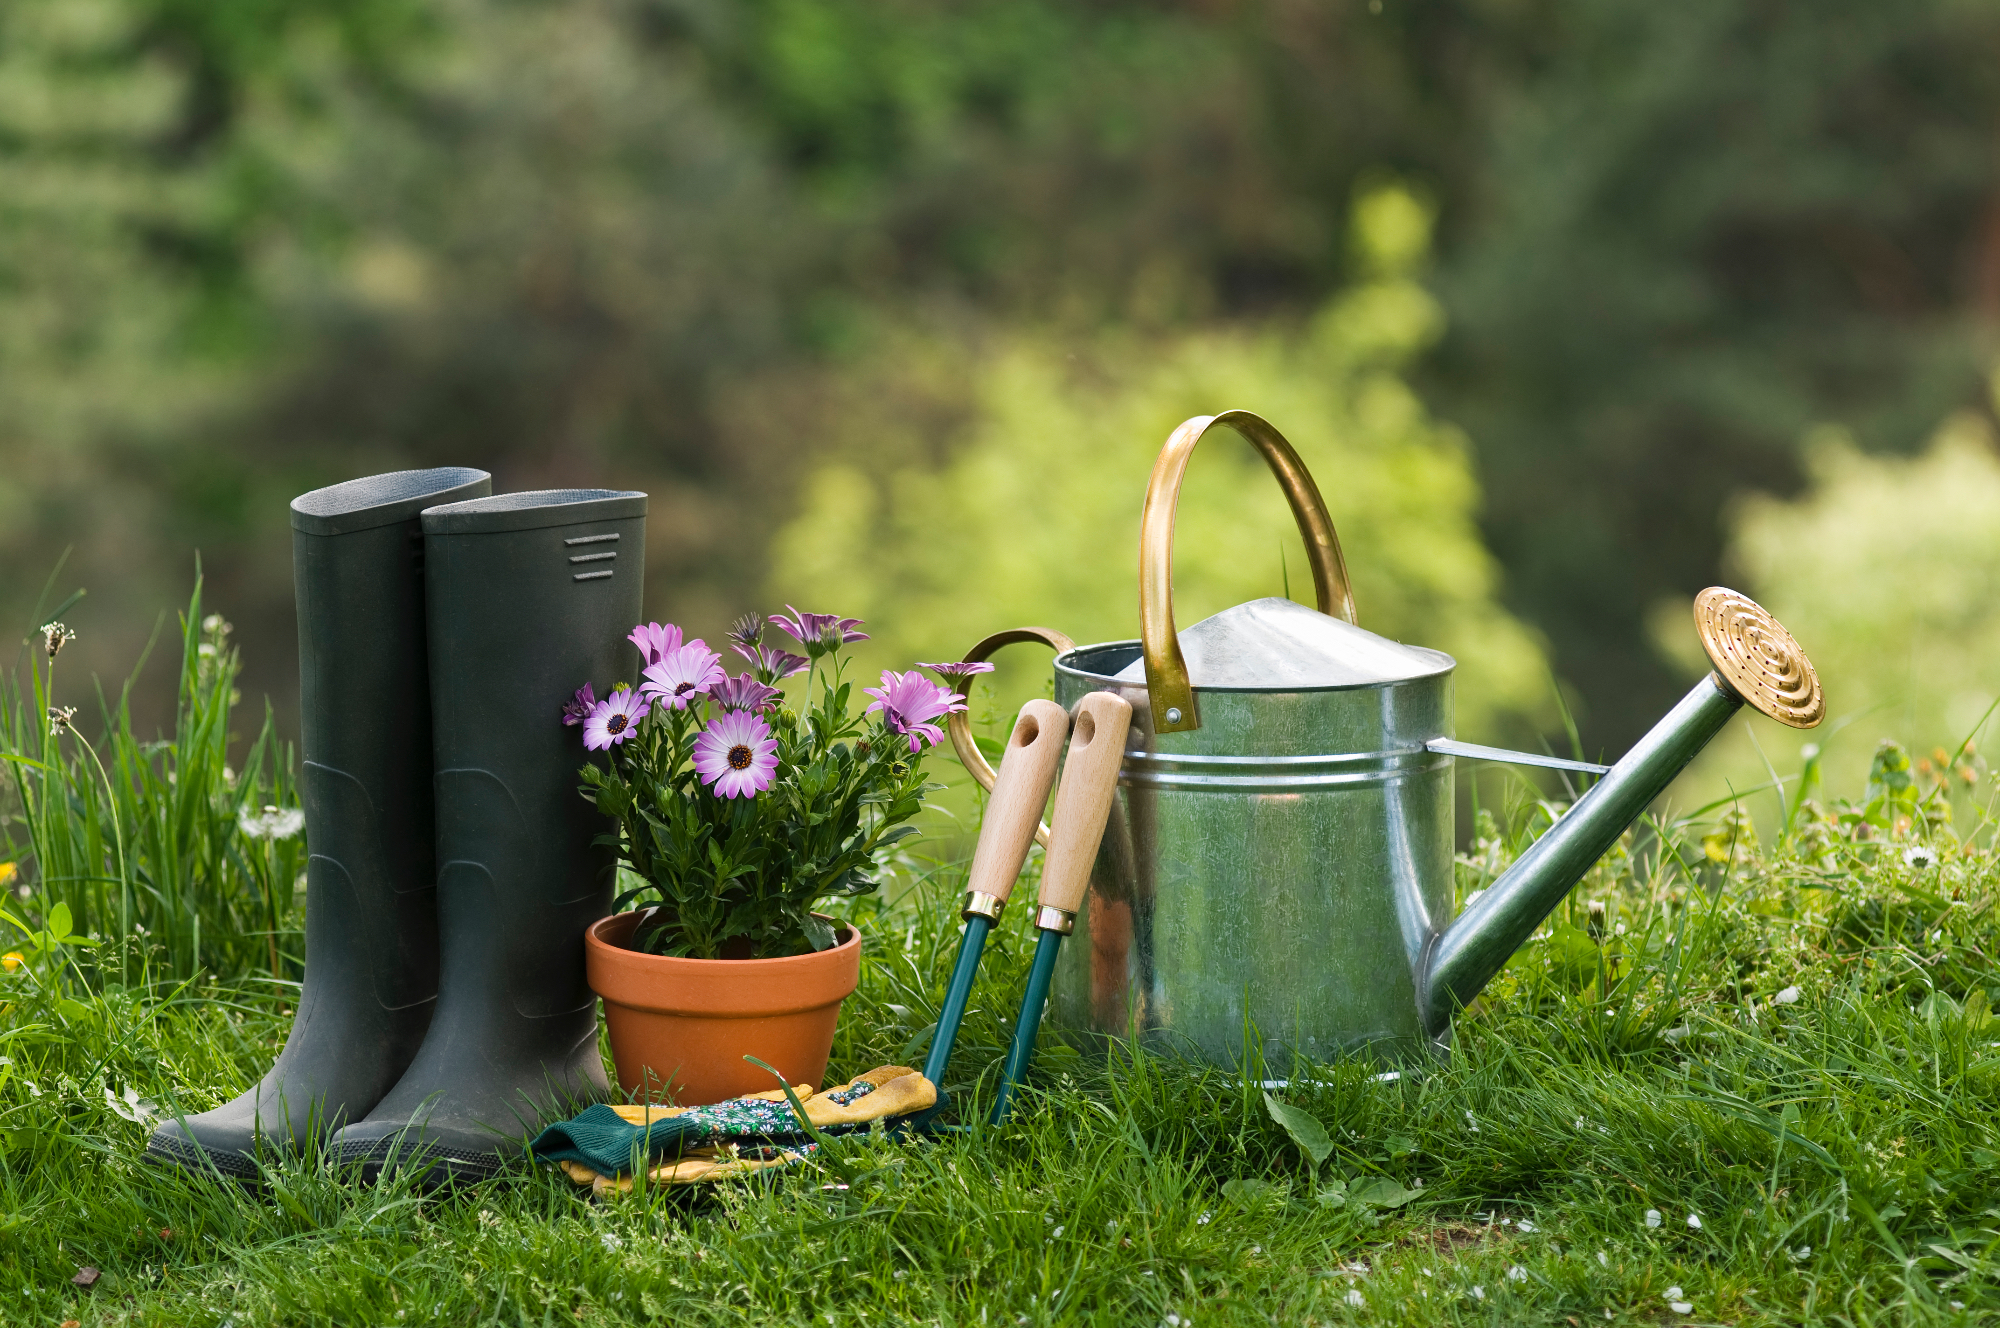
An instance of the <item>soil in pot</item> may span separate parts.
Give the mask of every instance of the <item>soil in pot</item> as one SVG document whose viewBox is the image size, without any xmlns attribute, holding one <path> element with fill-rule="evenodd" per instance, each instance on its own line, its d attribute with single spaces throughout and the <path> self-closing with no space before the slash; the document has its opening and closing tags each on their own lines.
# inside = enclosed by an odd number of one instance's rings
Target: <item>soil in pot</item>
<svg viewBox="0 0 2000 1328">
<path fill-rule="evenodd" d="M 821 1086 L 842 1001 L 857 986 L 861 940 L 857 928 L 842 926 L 838 943 L 826 951 L 777 959 L 709 960 L 659 956 L 624 948 L 641 918 L 635 911 L 602 919 L 585 933 L 588 984 L 604 1001 L 606 1022 L 619 1084 L 627 1093 L 646 1100 L 697 1106 L 778 1087 L 770 1074 L 742 1058 L 752 1054 L 779 1070 L 791 1085 Z"/>
</svg>

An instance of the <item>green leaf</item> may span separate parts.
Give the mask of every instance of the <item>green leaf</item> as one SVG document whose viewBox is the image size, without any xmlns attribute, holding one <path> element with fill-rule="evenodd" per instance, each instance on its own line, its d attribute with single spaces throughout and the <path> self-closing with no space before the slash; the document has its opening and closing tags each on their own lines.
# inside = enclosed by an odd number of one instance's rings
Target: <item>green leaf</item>
<svg viewBox="0 0 2000 1328">
<path fill-rule="evenodd" d="M 1348 1192 L 1348 1198 L 1353 1203 L 1385 1209 L 1396 1209 L 1420 1196 L 1421 1191 L 1406 1188 L 1396 1181 L 1386 1178 L 1373 1178 L 1354 1185 Z"/>
<path fill-rule="evenodd" d="M 1333 1144 L 1320 1122 L 1304 1110 L 1282 1103 L 1267 1091 L 1263 1097 L 1271 1118 L 1284 1129 L 1295 1145 L 1308 1157 L 1316 1169 L 1333 1152 Z"/>
<path fill-rule="evenodd" d="M 1386 1141 L 1388 1155 L 1393 1159 L 1404 1157 L 1417 1151 L 1417 1142 L 1407 1137 L 1397 1134 L 1391 1134 Z"/>
<path fill-rule="evenodd" d="M 836 938 L 835 929 L 823 919 L 809 914 L 802 919 L 801 925 L 807 939 L 816 951 L 824 951 L 834 946 Z"/>
<path fill-rule="evenodd" d="M 1258 1201 L 1282 1191 L 1282 1187 L 1269 1180 L 1253 1178 L 1236 1178 L 1225 1182 L 1221 1188 L 1221 1193 L 1224 1198 L 1240 1206 L 1247 1208 L 1254 1206 Z"/>
<path fill-rule="evenodd" d="M 1322 1206 L 1335 1208 L 1345 1206 L 1348 1201 L 1348 1188 L 1346 1178 L 1336 1177 L 1320 1187 L 1315 1196 L 1316 1202 Z"/>
<path fill-rule="evenodd" d="M 48 917 L 46 930 L 51 940 L 58 943 L 64 941 L 70 934 L 73 920 L 71 911 L 67 903 L 58 901 L 51 910 Z"/>
</svg>

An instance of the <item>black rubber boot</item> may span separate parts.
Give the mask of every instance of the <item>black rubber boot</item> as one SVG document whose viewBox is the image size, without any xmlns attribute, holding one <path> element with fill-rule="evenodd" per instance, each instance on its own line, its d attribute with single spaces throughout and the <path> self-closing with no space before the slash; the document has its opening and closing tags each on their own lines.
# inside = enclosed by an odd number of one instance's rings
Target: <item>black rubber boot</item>
<svg viewBox="0 0 2000 1328">
<path fill-rule="evenodd" d="M 479 469 L 443 468 L 383 474 L 316 490 L 293 501 L 294 563 L 300 650 L 304 813 L 309 848 L 305 980 L 288 1040 L 273 1068 L 255 1087 L 218 1109 L 162 1124 L 147 1143 L 148 1159 L 248 1180 L 257 1177 L 257 1158 L 279 1156 L 365 1116 L 407 1069 L 431 1021 L 438 976 L 424 551 L 420 512 L 428 506 L 489 493 L 490 477 Z"/>
<path fill-rule="evenodd" d="M 366 1119 L 343 1130 L 334 1144 L 341 1164 L 359 1163 L 370 1180 L 390 1167 L 419 1169 L 424 1184 L 483 1178 L 500 1172 L 544 1122 L 609 1094 L 597 1040 L 596 999 L 584 981 L 583 932 L 609 911 L 614 885 L 613 852 L 593 842 L 608 826 L 577 791 L 585 754 L 577 728 L 562 725 L 562 707 L 586 681 L 602 699 L 615 681 L 633 679 L 638 655 L 624 640 L 641 613 L 645 494 L 599 490 L 561 490 L 497 496 L 425 511 L 438 840 L 438 909 L 442 954 L 439 1004 L 428 1034 L 409 1070 Z"/>
</svg>

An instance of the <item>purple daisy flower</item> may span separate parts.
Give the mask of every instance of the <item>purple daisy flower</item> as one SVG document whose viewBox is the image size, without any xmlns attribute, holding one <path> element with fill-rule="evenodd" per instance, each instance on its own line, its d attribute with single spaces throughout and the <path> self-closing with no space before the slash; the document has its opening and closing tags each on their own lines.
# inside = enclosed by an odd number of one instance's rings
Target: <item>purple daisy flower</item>
<svg viewBox="0 0 2000 1328">
<path fill-rule="evenodd" d="M 637 730 L 638 722 L 648 714 L 650 707 L 645 697 L 621 686 L 595 705 L 583 723 L 584 746 L 590 750 L 606 750 L 629 739 Z"/>
<path fill-rule="evenodd" d="M 571 701 L 564 704 L 562 708 L 562 721 L 565 726 L 575 726 L 584 722 L 597 704 L 592 686 L 587 682 L 583 687 L 579 688 Z"/>
<path fill-rule="evenodd" d="M 743 614 L 734 620 L 727 632 L 728 639 L 740 648 L 754 648 L 761 643 L 766 623 L 760 614 L 752 612 Z"/>
<path fill-rule="evenodd" d="M 700 779 L 719 797 L 752 797 L 772 785 L 777 767 L 776 742 L 765 719 L 746 711 L 727 711 L 709 724 L 693 745 L 693 763 Z"/>
<path fill-rule="evenodd" d="M 780 691 L 759 681 L 754 674 L 746 672 L 712 685 L 708 691 L 709 698 L 727 710 L 761 711 L 780 698 Z"/>
<path fill-rule="evenodd" d="M 952 689 L 933 682 L 914 670 L 900 673 L 884 669 L 880 688 L 865 688 L 865 693 L 876 698 L 867 708 L 866 714 L 880 713 L 883 725 L 890 733 L 908 738 L 910 750 L 913 754 L 921 752 L 925 744 L 936 744 L 943 739 L 943 731 L 932 721 L 967 709 L 967 702 Z"/>
<path fill-rule="evenodd" d="M 773 647 L 761 645 L 746 647 L 740 644 L 735 647 L 737 652 L 752 664 L 759 678 L 768 683 L 778 682 L 807 668 L 810 660 Z"/>
<path fill-rule="evenodd" d="M 973 676 L 994 671 L 995 666 L 986 662 L 957 661 L 938 663 L 920 663 L 919 667 L 930 670 L 938 674 L 956 689 L 965 686 L 967 680 Z"/>
<path fill-rule="evenodd" d="M 651 698 L 676 709 L 683 709 L 727 676 L 721 667 L 718 655 L 707 649 L 705 642 L 698 638 L 663 654 L 659 661 L 644 669 L 641 689 Z"/>
<path fill-rule="evenodd" d="M 792 617 L 772 615 L 769 621 L 791 635 L 807 652 L 811 658 L 817 659 L 844 644 L 871 639 L 868 635 L 852 630 L 862 624 L 863 620 L 852 618 L 842 618 L 832 614 L 803 613 L 788 604 Z"/>
<path fill-rule="evenodd" d="M 641 651 L 646 667 L 658 664 L 665 656 L 681 648 L 683 643 L 682 629 L 673 624 L 662 625 L 655 622 L 635 627 L 627 638 Z"/>
</svg>

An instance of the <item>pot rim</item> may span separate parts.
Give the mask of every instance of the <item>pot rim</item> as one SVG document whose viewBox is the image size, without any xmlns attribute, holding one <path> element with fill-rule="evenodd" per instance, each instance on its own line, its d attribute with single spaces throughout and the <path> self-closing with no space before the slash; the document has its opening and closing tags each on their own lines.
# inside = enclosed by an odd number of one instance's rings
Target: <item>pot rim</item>
<svg viewBox="0 0 2000 1328">
<path fill-rule="evenodd" d="M 641 909 L 603 917 L 585 931 L 586 974 L 592 990 L 609 1004 L 661 1014 L 753 1019 L 823 1008 L 840 1003 L 857 986 L 862 932 L 852 922 L 840 922 L 847 935 L 828 950 L 767 959 L 705 959 L 647 954 L 617 945 L 607 936 L 636 926 Z"/>
</svg>

